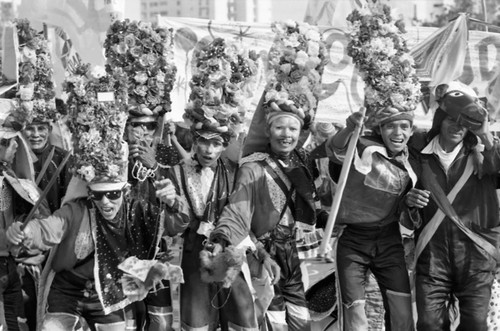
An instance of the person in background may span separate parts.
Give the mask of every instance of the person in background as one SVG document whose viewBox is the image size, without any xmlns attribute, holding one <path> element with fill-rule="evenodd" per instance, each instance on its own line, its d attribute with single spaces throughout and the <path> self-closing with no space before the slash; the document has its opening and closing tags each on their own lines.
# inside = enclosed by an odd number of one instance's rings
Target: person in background
<svg viewBox="0 0 500 331">
<path fill-rule="evenodd" d="M 56 118 L 57 114 L 54 101 L 53 108 L 47 107 L 39 112 L 35 111 L 34 117 L 32 121 L 26 125 L 23 134 L 36 158 L 36 162 L 33 164 L 35 172 L 35 182 L 43 191 L 55 174 L 59 166 L 69 152 L 57 146 L 51 144 L 49 139 L 52 129 L 52 124 Z M 17 260 L 21 273 L 23 286 L 24 308 L 28 326 L 30 331 L 35 331 L 36 325 L 37 289 L 42 268 L 42 264 L 34 264 L 30 263 L 30 259 L 21 258 Z M 71 177 L 68 166 L 64 165 L 56 179 L 47 194 L 46 197 L 51 213 L 59 209 Z"/>
<path fill-rule="evenodd" d="M 21 278 L 18 272 L 16 259 L 19 255 L 19 250 L 7 240 L 6 232 L 10 225 L 18 220 L 22 221 L 36 202 L 39 196 L 39 191 L 34 181 L 33 163 L 28 144 L 19 130 L 23 128 L 25 123 L 19 122 L 19 118 L 23 118 L 25 115 L 17 100 L 11 99 L 0 99 L 0 110 L 2 121 L 0 121 L 0 167 L 1 171 L 0 220 L 0 327 L 7 331 L 15 331 L 20 330 L 19 323 L 23 318 L 23 300 Z M 44 258 L 40 251 L 29 251 L 26 257 L 33 256 L 32 261 L 35 265 L 41 263 L 40 256 Z M 42 204 L 36 215 L 42 216 L 50 214 L 46 202 Z"/>
</svg>

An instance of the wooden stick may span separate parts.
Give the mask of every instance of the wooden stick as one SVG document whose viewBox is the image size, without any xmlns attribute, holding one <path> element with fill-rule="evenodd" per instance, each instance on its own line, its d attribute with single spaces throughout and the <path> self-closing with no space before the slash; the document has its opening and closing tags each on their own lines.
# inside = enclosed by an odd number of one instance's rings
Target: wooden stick
<svg viewBox="0 0 500 331">
<path fill-rule="evenodd" d="M 339 180 L 333 200 L 332 205 L 328 219 L 325 229 L 324 235 L 319 250 L 319 256 L 324 257 L 326 253 L 326 249 L 332 234 L 335 222 L 338 212 L 340 205 L 341 200 L 346 183 L 348 175 L 356 148 L 356 145 L 359 138 L 361 132 L 362 126 L 357 126 L 354 131 L 349 141 L 348 149 L 347 150 L 339 178 Z M 367 108 L 361 107 L 361 112 L 364 117 Z"/>
<path fill-rule="evenodd" d="M 59 165 L 51 179 L 41 194 L 39 198 L 31 209 L 29 213 L 25 219 L 24 219 L 22 228 L 24 229 L 24 226 L 28 223 L 35 213 L 47 195 L 49 191 L 57 179 L 62 170 L 72 154 L 68 153 L 66 155 Z"/>
</svg>

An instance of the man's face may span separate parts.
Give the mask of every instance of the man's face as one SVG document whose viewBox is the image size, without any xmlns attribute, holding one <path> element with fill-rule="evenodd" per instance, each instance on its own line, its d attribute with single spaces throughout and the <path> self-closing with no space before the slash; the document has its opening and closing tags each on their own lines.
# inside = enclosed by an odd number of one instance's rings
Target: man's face
<svg viewBox="0 0 500 331">
<path fill-rule="evenodd" d="M 111 221 L 115 218 L 123 202 L 124 189 L 119 190 L 111 191 L 90 191 L 89 195 L 105 220 Z"/>
<path fill-rule="evenodd" d="M 445 151 L 449 152 L 453 150 L 459 143 L 463 141 L 468 131 L 464 126 L 462 126 L 456 122 L 448 115 L 443 121 L 441 125 L 439 137 L 439 142 L 441 146 Z"/>
<path fill-rule="evenodd" d="M 28 141 L 32 150 L 36 152 L 44 149 L 48 142 L 51 129 L 49 123 L 32 123 L 27 126 L 23 131 L 24 135 Z"/>
<path fill-rule="evenodd" d="M 296 148 L 300 134 L 301 129 L 301 125 L 298 119 L 290 116 L 281 116 L 272 121 L 270 125 L 267 129 L 266 133 L 269 138 L 271 149 L 273 152 L 279 155 L 288 155 Z"/>
<path fill-rule="evenodd" d="M 153 140 L 154 135 L 158 124 L 156 121 L 136 121 L 132 120 L 128 125 L 128 142 L 133 143 L 145 142 L 149 146 Z"/>
<path fill-rule="evenodd" d="M 386 147 L 391 153 L 396 154 L 404 150 L 409 140 L 413 133 L 413 128 L 412 123 L 408 120 L 397 120 L 390 122 L 386 123 L 380 126 L 380 133 L 383 141 Z"/>
<path fill-rule="evenodd" d="M 0 162 L 6 162 L 10 164 L 14 160 L 18 145 L 17 140 L 16 138 L 13 138 L 9 139 L 1 139 L 0 142 Z"/>
<path fill-rule="evenodd" d="M 222 140 L 218 138 L 206 139 L 202 137 L 198 137 L 195 142 L 193 146 L 194 150 L 198 161 L 202 167 L 207 167 L 214 166 L 221 155 L 225 148 Z"/>
</svg>

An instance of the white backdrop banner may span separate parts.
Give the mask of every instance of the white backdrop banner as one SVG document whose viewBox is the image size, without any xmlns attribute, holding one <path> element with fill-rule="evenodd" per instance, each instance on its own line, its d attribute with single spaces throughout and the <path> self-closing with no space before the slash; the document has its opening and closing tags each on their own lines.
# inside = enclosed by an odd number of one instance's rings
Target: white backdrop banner
<svg viewBox="0 0 500 331">
<path fill-rule="evenodd" d="M 172 92 L 173 108 L 172 118 L 180 120 L 183 112 L 183 108 L 189 95 L 189 80 L 191 76 L 191 54 L 200 41 L 210 40 L 217 37 L 240 42 L 242 47 L 255 50 L 260 53 L 260 66 L 256 85 L 252 87 L 254 106 L 258 102 L 265 84 L 267 52 L 271 46 L 274 36 L 269 23 L 225 22 L 188 18 L 158 17 L 158 23 L 162 26 L 173 28 L 175 35 L 175 60 L 178 69 L 177 73 L 176 84 Z M 326 67 L 323 77 L 323 92 L 316 116 L 316 121 L 333 121 L 343 123 L 350 112 L 358 109 L 363 104 L 363 88 L 364 84 L 353 65 L 351 59 L 347 54 L 348 37 L 344 29 L 330 26 L 320 26 L 328 51 L 329 62 Z M 500 34 L 475 31 L 470 31 L 465 63 L 460 80 L 476 89 L 480 96 L 484 96 L 495 82 L 500 61 Z M 436 30 L 436 28 L 424 27 L 409 27 L 407 37 L 408 45 L 410 49 L 422 42 Z M 431 114 L 425 114 L 422 107 L 417 113 L 417 124 L 421 127 L 428 127 L 432 118 Z M 254 109 L 248 109 L 250 117 Z"/>
</svg>

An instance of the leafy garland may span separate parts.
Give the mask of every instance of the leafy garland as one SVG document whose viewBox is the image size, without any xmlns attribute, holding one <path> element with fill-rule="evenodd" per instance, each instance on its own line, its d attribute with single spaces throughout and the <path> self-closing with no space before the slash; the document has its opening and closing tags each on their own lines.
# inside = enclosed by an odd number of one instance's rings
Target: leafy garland
<svg viewBox="0 0 500 331">
<path fill-rule="evenodd" d="M 151 23 L 131 21 L 127 19 L 122 21 L 117 20 L 112 23 L 108 30 L 106 39 L 104 43 L 105 55 L 107 59 L 106 71 L 113 76 L 127 77 L 128 85 L 128 102 L 135 110 L 139 114 L 145 115 L 162 114 L 171 110 L 171 102 L 170 93 L 173 88 L 177 69 L 173 60 L 173 43 L 172 30 L 152 25 Z"/>
<path fill-rule="evenodd" d="M 200 47 L 193 55 L 193 62 L 192 77 L 190 81 L 191 92 L 185 110 L 185 118 L 194 125 L 194 130 L 206 130 L 223 133 L 231 133 L 235 126 L 241 122 L 239 113 L 244 112 L 243 103 L 246 97 L 242 90 L 243 85 L 249 81 L 257 72 L 257 64 L 258 54 L 253 51 L 248 51 L 235 44 L 220 38 L 216 38 L 211 42 Z"/>
<path fill-rule="evenodd" d="M 378 2 L 369 1 L 367 7 L 360 10 L 355 10 L 347 17 L 349 32 L 351 39 L 346 50 L 365 82 L 365 103 L 368 113 L 390 106 L 402 108 L 407 111 L 413 111 L 422 98 L 419 82 L 414 66 L 414 60 L 410 54 L 403 34 L 405 33 L 404 24 L 401 20 L 394 21 L 391 15 L 391 8 Z"/>
<path fill-rule="evenodd" d="M 126 95 L 126 81 L 119 77 L 109 76 L 102 67 L 95 67 L 91 69 L 89 64 L 82 64 L 75 68 L 74 73 L 67 77 L 63 85 L 63 89 L 68 95 L 67 103 L 70 119 L 68 124 L 73 136 L 74 153 L 73 166 L 75 173 L 88 182 L 104 178 L 112 181 L 118 179 L 123 169 L 125 157 L 122 142 L 127 118 Z M 114 94 L 114 101 L 99 102 L 99 92 L 110 92 Z"/>
<path fill-rule="evenodd" d="M 18 95 L 21 107 L 24 111 L 25 120 L 31 122 L 33 118 L 42 121 L 52 121 L 58 118 L 55 101 L 55 87 L 53 79 L 53 71 L 52 62 L 47 40 L 39 33 L 30 26 L 30 22 L 26 19 L 18 19 L 13 21 L 16 26 L 19 43 L 20 61 L 18 66 L 19 74 L 19 80 Z"/>
<path fill-rule="evenodd" d="M 303 119 L 306 126 L 314 117 L 314 113 L 318 105 L 318 98 L 321 92 L 321 78 L 326 62 L 326 51 L 321 34 L 316 26 L 312 26 L 307 23 L 301 23 L 289 20 L 285 22 L 273 22 L 271 27 L 276 36 L 268 56 L 269 64 L 267 84 L 265 90 L 265 107 L 268 112 L 283 110 L 293 112 Z"/>
</svg>

